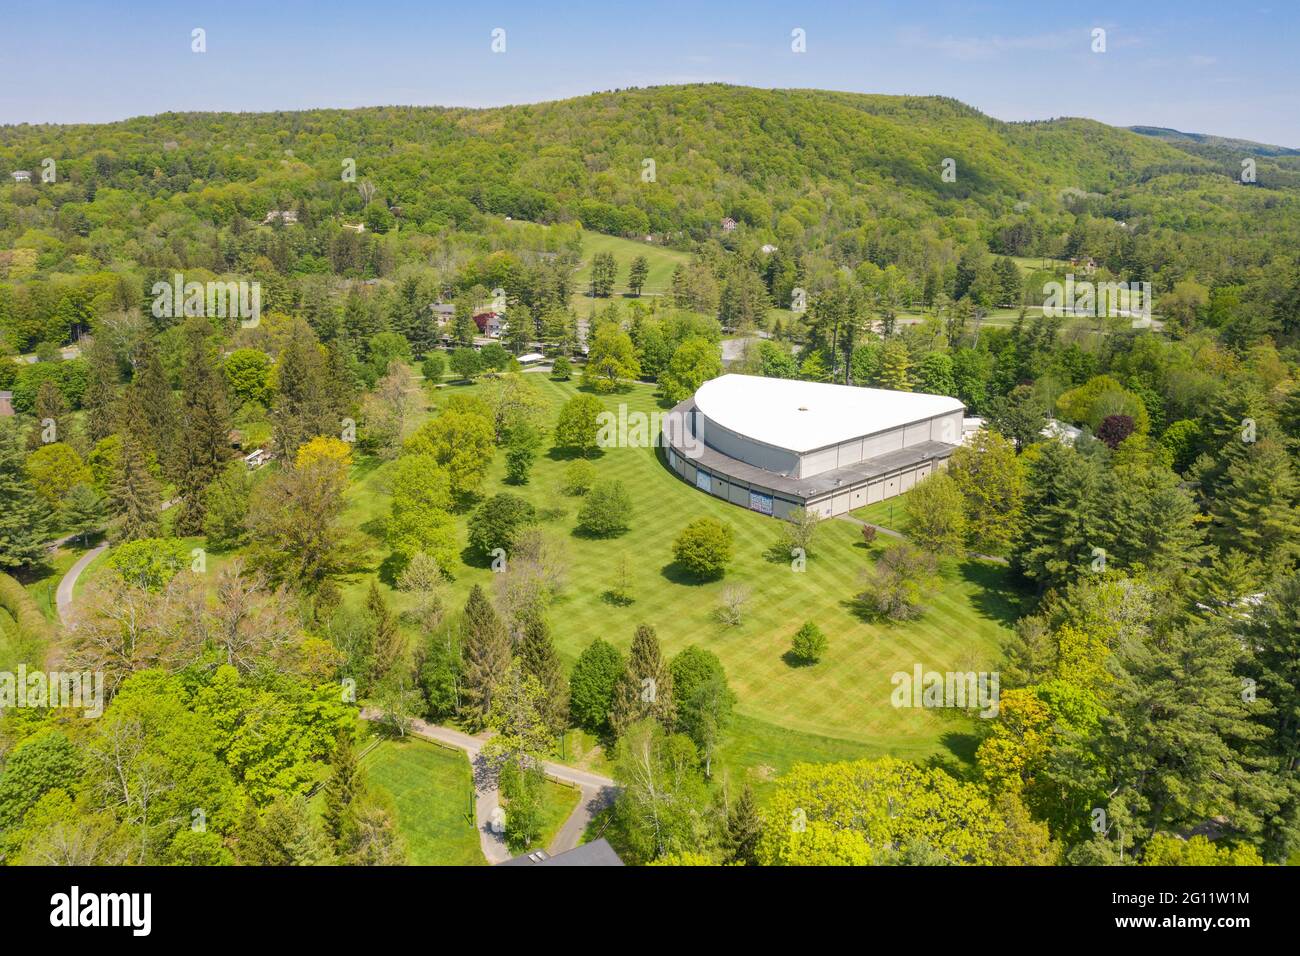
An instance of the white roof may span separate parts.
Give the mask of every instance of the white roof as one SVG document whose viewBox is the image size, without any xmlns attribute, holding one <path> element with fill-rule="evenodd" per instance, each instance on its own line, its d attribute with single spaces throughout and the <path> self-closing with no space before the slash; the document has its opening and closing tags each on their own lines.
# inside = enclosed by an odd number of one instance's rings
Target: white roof
<svg viewBox="0 0 1300 956">
<path fill-rule="evenodd" d="M 945 396 L 735 374 L 727 374 L 704 383 L 695 394 L 696 407 L 712 421 L 725 428 L 772 446 L 799 452 L 814 450 L 910 423 L 962 410 L 964 406 L 959 400 Z"/>
</svg>

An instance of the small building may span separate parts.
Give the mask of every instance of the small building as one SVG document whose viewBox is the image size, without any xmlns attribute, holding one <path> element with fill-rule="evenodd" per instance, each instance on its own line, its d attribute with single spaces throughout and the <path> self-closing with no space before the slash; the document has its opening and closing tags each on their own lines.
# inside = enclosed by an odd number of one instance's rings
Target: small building
<svg viewBox="0 0 1300 956">
<path fill-rule="evenodd" d="M 259 448 L 243 457 L 245 465 L 250 471 L 256 469 L 270 460 L 270 456 L 263 448 Z"/>
<path fill-rule="evenodd" d="M 342 223 L 342 228 L 359 233 L 365 233 L 365 227 L 364 223 Z"/>
<path fill-rule="evenodd" d="M 430 305 L 429 308 L 434 317 L 437 326 L 440 328 L 446 325 L 453 320 L 455 311 L 455 306 L 450 303 L 437 302 Z"/>
<path fill-rule="evenodd" d="M 473 315 L 473 321 L 483 335 L 493 338 L 500 338 L 503 326 L 503 317 L 495 311 L 487 311 Z"/>
<path fill-rule="evenodd" d="M 982 417 L 974 416 L 968 416 L 963 418 L 961 443 L 964 445 L 969 445 L 975 436 L 985 425 L 985 421 Z"/>
<path fill-rule="evenodd" d="M 12 417 L 14 413 L 12 402 L 12 391 L 0 391 L 0 417 Z"/>
<path fill-rule="evenodd" d="M 722 229 L 724 233 L 731 233 L 736 229 L 737 225 L 736 221 L 730 217 L 726 217 L 721 220 Z"/>
<path fill-rule="evenodd" d="M 298 212 L 291 210 L 271 210 L 267 214 L 262 223 L 264 225 L 269 225 L 276 221 L 278 221 L 285 225 L 294 224 L 298 223 Z"/>
<path fill-rule="evenodd" d="M 521 366 L 525 367 L 539 364 L 545 360 L 545 356 L 541 353 L 537 352 L 531 352 L 518 356 L 517 360 Z"/>
<path fill-rule="evenodd" d="M 30 182 L 32 177 L 32 172 L 25 170 L 17 170 L 11 173 L 13 180 L 17 183 L 26 182 Z"/>
<path fill-rule="evenodd" d="M 1045 438 L 1057 440 L 1064 444 L 1072 446 L 1082 434 L 1082 429 L 1059 420 L 1053 418 L 1048 420 L 1047 425 L 1041 430 L 1040 435 Z"/>
<path fill-rule="evenodd" d="M 625 866 L 606 839 L 601 838 L 566 851 L 552 855 L 543 850 L 537 850 L 511 859 L 500 864 L 502 866 Z"/>
<path fill-rule="evenodd" d="M 779 250 L 775 244 L 766 243 L 760 247 L 760 251 L 765 255 L 769 255 Z"/>
</svg>

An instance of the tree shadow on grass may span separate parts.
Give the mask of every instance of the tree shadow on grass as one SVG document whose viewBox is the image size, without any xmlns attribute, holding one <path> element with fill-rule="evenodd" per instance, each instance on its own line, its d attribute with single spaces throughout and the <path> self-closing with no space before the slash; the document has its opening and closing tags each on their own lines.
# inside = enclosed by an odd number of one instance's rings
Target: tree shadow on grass
<svg viewBox="0 0 1300 956">
<path fill-rule="evenodd" d="M 1007 627 L 1012 627 L 1025 612 L 1025 605 L 1031 596 L 1029 590 L 1019 585 L 1013 572 L 1007 567 L 977 560 L 968 560 L 961 563 L 957 571 L 961 579 L 977 586 L 978 590 L 970 597 L 971 605 L 984 617 L 995 621 Z"/>
<path fill-rule="evenodd" d="M 581 451 L 570 447 L 552 446 L 546 454 L 548 460 L 559 462 L 569 462 L 579 460 L 587 460 L 594 464 L 604 457 L 604 449 L 598 449 L 593 453 L 584 455 Z"/>
<path fill-rule="evenodd" d="M 688 587 L 696 587 L 712 583 L 719 580 L 720 576 L 705 578 L 700 577 L 675 560 L 666 565 L 661 570 L 661 575 L 671 583 L 678 584 Z"/>
<path fill-rule="evenodd" d="M 793 669 L 805 669 L 814 666 L 818 662 L 799 656 L 792 650 L 788 650 L 782 654 L 782 661 L 788 666 Z"/>
<path fill-rule="evenodd" d="M 377 575 L 380 581 L 392 588 L 396 589 L 398 578 L 406 566 L 406 561 L 399 555 L 391 552 L 379 565 L 377 569 Z"/>
<path fill-rule="evenodd" d="M 943 769 L 959 779 L 969 780 L 973 778 L 976 751 L 983 738 L 978 733 L 968 730 L 951 730 L 943 733 L 939 738 L 941 743 L 947 752 L 936 753 L 927 759 L 926 765 L 932 768 Z"/>
<path fill-rule="evenodd" d="M 627 607 L 635 603 L 635 598 L 625 595 L 618 594 L 612 589 L 606 589 L 601 596 L 601 600 L 605 603 L 615 607 Z"/>
</svg>

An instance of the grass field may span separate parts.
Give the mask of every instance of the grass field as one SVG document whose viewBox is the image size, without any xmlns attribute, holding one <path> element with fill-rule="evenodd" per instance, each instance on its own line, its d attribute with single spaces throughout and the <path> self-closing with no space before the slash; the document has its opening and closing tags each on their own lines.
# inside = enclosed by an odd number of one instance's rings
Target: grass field
<svg viewBox="0 0 1300 956">
<path fill-rule="evenodd" d="M 997 659 L 1000 642 L 1016 615 L 1016 596 L 1002 569 L 973 561 L 950 568 L 922 620 L 898 626 L 872 623 L 859 616 L 853 602 L 860 572 L 873 557 L 853 523 L 832 520 L 823 525 L 805 573 L 793 572 L 786 557 L 771 554 L 781 529 L 774 520 L 719 501 L 686 485 L 661 463 L 654 448 L 607 449 L 596 461 L 601 476 L 623 480 L 633 498 L 632 531 L 617 540 L 589 540 L 572 534 L 579 501 L 559 491 L 567 460 L 543 454 L 528 485 L 518 488 L 503 485 L 503 462 L 495 462 L 483 492 L 490 494 L 507 487 L 549 512 L 542 526 L 565 544 L 568 560 L 567 586 L 550 613 L 557 649 L 568 666 L 593 639 L 603 636 L 625 651 L 639 622 L 653 624 L 668 655 L 695 642 L 720 656 L 737 697 L 739 718 L 720 758 L 763 773 L 802 759 L 831 759 L 886 752 L 920 758 L 935 754 L 964 757 L 970 752 L 971 723 L 931 711 L 895 709 L 889 703 L 891 674 L 920 663 L 928 669 L 989 669 Z M 385 478 L 392 465 L 365 463 L 356 468 L 347 519 L 357 533 L 362 568 L 345 584 L 347 600 L 358 603 L 387 553 L 382 542 L 382 520 L 389 504 Z M 702 515 L 716 516 L 736 532 L 736 558 L 724 582 L 698 583 L 683 575 L 671 560 L 671 540 L 693 518 Z M 806 618 L 816 621 L 831 639 L 828 655 L 814 667 L 794 666 L 786 657 L 792 635 Z M 720 593 L 726 584 L 742 584 L 752 591 L 742 624 L 727 628 L 714 619 Z M 450 609 L 460 607 L 472 583 L 492 586 L 490 570 L 465 565 L 445 597 Z M 630 564 L 635 602 L 618 607 L 606 599 L 617 562 L 625 556 Z M 650 386 L 635 386 L 626 393 L 602 399 L 611 410 L 624 401 L 632 411 L 652 412 L 658 407 Z M 555 383 L 540 375 L 533 378 L 556 406 L 578 391 L 574 383 Z M 438 398 L 476 387 L 440 390 Z M 394 605 L 401 606 L 403 595 L 389 592 Z"/>
<path fill-rule="evenodd" d="M 592 258 L 598 253 L 607 252 L 614 254 L 617 265 L 617 278 L 613 289 L 616 297 L 628 293 L 627 279 L 631 262 L 639 255 L 644 255 L 648 262 L 649 272 L 641 295 L 662 295 L 670 292 L 672 272 L 679 265 L 688 264 L 691 258 L 688 253 L 648 243 L 586 231 L 583 238 L 583 257 L 579 268 L 574 275 L 574 289 L 589 306 L 591 300 L 586 295 L 590 286 Z"/>
<path fill-rule="evenodd" d="M 472 782 L 470 763 L 463 753 L 417 739 L 384 739 L 361 760 L 371 787 L 388 793 L 396 810 L 398 827 L 407 847 L 408 861 L 415 865 L 484 865 L 478 833 L 470 815 Z M 547 847 L 580 800 L 579 790 L 547 780 L 544 787 L 541 835 L 532 849 Z"/>
<path fill-rule="evenodd" d="M 371 787 L 385 791 L 392 799 L 399 829 L 406 843 L 409 862 L 416 865 L 485 865 L 476 828 L 469 815 L 472 784 L 470 764 L 464 754 L 423 741 L 409 738 L 404 740 L 384 740 L 364 756 L 362 763 Z"/>
</svg>

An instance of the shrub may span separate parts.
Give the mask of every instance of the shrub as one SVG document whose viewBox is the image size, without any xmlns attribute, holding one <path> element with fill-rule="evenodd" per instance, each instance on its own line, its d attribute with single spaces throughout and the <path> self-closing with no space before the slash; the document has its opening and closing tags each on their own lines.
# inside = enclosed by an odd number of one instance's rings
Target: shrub
<svg viewBox="0 0 1300 956">
<path fill-rule="evenodd" d="M 578 460 L 571 463 L 565 470 L 563 489 L 566 494 L 578 496 L 587 494 L 595 483 L 597 476 L 597 470 L 591 462 L 584 460 Z"/>
<path fill-rule="evenodd" d="M 691 522 L 677 537 L 673 545 L 673 552 L 677 562 L 699 578 L 717 578 L 724 574 L 733 557 L 733 532 L 715 518 L 705 517 Z"/>
<path fill-rule="evenodd" d="M 612 537 L 626 532 L 630 527 L 631 498 L 623 483 L 617 480 L 608 480 L 597 483 L 591 488 L 578 512 L 578 528 L 587 534 L 598 537 Z"/>
<path fill-rule="evenodd" d="M 826 651 L 828 646 L 827 638 L 818 626 L 810 621 L 805 621 L 792 639 L 792 653 L 799 660 L 811 663 L 819 661 Z"/>
<path fill-rule="evenodd" d="M 572 368 L 569 359 L 562 355 L 555 358 L 552 368 L 551 379 L 558 381 L 566 381 L 570 379 L 572 372 Z"/>
</svg>

